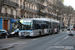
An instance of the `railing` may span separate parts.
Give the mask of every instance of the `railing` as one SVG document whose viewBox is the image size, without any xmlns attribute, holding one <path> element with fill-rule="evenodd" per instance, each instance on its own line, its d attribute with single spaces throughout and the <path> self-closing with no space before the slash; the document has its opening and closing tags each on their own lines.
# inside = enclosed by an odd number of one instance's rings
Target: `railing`
<svg viewBox="0 0 75 50">
<path fill-rule="evenodd" d="M 9 17 L 10 19 L 10 15 L 6 13 L 1 13 L 1 16 L 7 18 L 5 17 Z"/>
<path fill-rule="evenodd" d="M 10 17 L 13 18 L 14 18 L 14 15 L 11 14 Z"/>
<path fill-rule="evenodd" d="M 35 0 L 26 0 L 33 3 L 36 3 Z"/>
<path fill-rule="evenodd" d="M 45 15 L 47 14 L 40 11 L 38 11 L 37 15 L 43 16 L 47 16 Z"/>
<path fill-rule="evenodd" d="M 25 10 L 28 11 L 32 12 L 37 13 L 37 10 L 32 9 L 28 7 L 22 6 L 21 4 L 20 8 Z"/>
<path fill-rule="evenodd" d="M 18 7 L 20 6 L 16 3 L 9 0 L 4 0 L 4 4 L 6 4 L 14 7 Z"/>
<path fill-rule="evenodd" d="M 19 16 L 16 16 L 17 19 L 19 19 Z"/>
<path fill-rule="evenodd" d="M 2 18 L 14 18 L 14 15 L 6 13 L 1 13 Z"/>
</svg>

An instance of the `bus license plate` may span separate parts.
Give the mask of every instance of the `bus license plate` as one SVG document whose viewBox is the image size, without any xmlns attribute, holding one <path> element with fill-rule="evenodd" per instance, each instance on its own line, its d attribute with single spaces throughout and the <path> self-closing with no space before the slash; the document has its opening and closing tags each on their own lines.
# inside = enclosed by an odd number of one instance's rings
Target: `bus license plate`
<svg viewBox="0 0 75 50">
<path fill-rule="evenodd" d="M 25 35 L 29 34 L 27 33 L 26 31 Z"/>
<path fill-rule="evenodd" d="M 25 35 L 25 33 L 22 33 L 22 35 Z"/>
</svg>

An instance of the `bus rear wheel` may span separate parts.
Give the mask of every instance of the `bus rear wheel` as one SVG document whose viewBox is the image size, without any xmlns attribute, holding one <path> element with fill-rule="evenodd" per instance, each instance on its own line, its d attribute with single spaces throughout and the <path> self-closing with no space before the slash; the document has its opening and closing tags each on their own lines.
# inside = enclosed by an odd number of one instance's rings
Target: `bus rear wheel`
<svg viewBox="0 0 75 50">
<path fill-rule="evenodd" d="M 41 36 L 41 32 L 39 32 L 39 36 Z"/>
</svg>

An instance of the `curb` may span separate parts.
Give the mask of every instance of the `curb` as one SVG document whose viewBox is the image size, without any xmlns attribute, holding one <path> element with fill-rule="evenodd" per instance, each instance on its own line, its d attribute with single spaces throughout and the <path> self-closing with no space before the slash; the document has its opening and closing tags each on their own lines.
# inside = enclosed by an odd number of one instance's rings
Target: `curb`
<svg viewBox="0 0 75 50">
<path fill-rule="evenodd" d="M 0 50 L 5 50 L 15 47 L 12 45 L 11 45 L 4 47 L 0 48 Z"/>
</svg>

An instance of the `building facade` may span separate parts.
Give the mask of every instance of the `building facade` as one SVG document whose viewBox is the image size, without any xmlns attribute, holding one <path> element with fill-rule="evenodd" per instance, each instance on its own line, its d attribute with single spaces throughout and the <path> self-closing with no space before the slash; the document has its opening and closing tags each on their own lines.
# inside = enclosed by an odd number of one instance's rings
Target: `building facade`
<svg viewBox="0 0 75 50">
<path fill-rule="evenodd" d="M 1 28 L 6 30 L 9 31 L 7 30 L 12 29 L 13 26 L 14 28 L 15 24 L 14 22 L 18 21 L 18 19 L 23 18 L 49 18 L 57 20 L 57 14 L 53 11 L 53 7 L 52 7 L 56 1 L 54 0 L 3 0 L 2 3 L 2 5 L 0 7 L 2 7 L 1 11 L 0 22 L 2 23 L 1 27 L 2 26 Z M 9 26 L 10 26 L 10 27 L 9 28 Z M 18 26 L 16 26 L 16 27 L 17 27 Z"/>
<path fill-rule="evenodd" d="M 1 3 L 2 1 L 2 5 L 0 5 L 1 9 L 1 13 L 0 17 L 2 20 L 2 29 L 4 29 L 8 31 L 10 28 L 10 20 L 13 19 L 18 19 L 19 18 L 18 13 L 18 6 L 19 8 L 18 0 L 2 0 Z"/>
<path fill-rule="evenodd" d="M 41 1 L 33 0 L 19 0 L 19 7 L 20 17 L 23 18 L 39 18 L 44 17 L 51 18 L 55 18 L 57 15 L 53 12 L 52 5 L 54 2 L 54 0 L 45 0 Z"/>
</svg>

